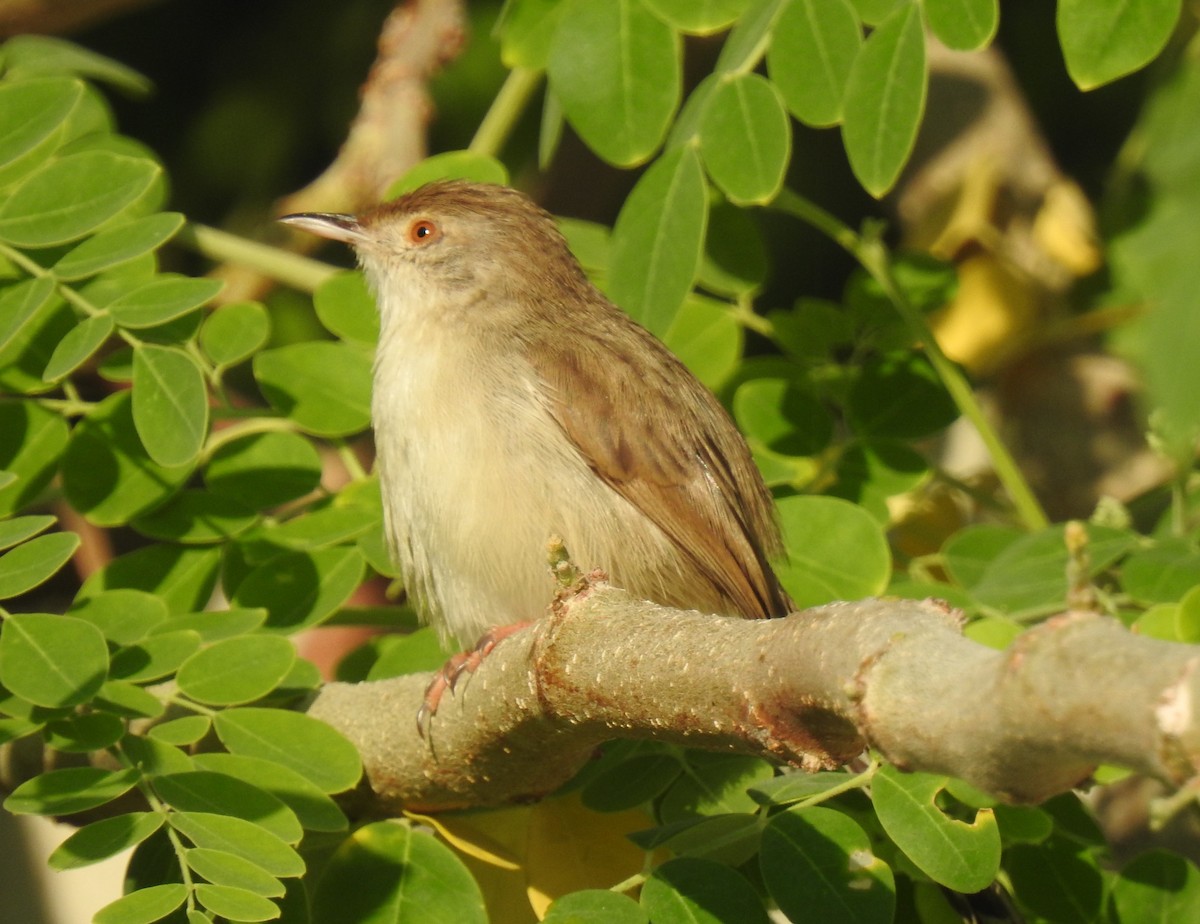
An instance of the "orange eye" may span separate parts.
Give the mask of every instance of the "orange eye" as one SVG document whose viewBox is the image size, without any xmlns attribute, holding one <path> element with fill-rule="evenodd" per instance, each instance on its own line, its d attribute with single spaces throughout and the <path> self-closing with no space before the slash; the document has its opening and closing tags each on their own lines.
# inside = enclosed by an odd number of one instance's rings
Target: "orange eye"
<svg viewBox="0 0 1200 924">
<path fill-rule="evenodd" d="M 429 219 L 421 218 L 413 221 L 408 227 L 407 236 L 410 243 L 415 244 L 428 244 L 440 236 L 440 229 L 436 223 Z"/>
</svg>

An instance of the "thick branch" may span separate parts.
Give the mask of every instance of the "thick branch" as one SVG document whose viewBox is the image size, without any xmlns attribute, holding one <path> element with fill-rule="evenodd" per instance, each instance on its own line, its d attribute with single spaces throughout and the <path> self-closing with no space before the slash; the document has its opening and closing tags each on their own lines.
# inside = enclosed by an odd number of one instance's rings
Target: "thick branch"
<svg viewBox="0 0 1200 924">
<path fill-rule="evenodd" d="M 557 606 L 551 617 L 501 643 L 456 695 L 444 699 L 427 743 L 417 735 L 415 720 L 427 675 L 367 684 L 329 684 L 311 703 L 308 711 L 338 727 L 360 747 L 367 770 L 367 800 L 372 811 L 498 804 L 541 795 L 561 785 L 588 760 L 599 742 L 618 737 L 648 737 L 694 746 L 757 753 L 810 770 L 835 765 L 857 755 L 868 742 L 901 767 L 953 774 L 1015 801 L 1037 801 L 1076 785 L 1100 762 L 1117 763 L 1179 784 L 1194 775 L 1200 755 L 1193 707 L 1200 649 L 1133 636 L 1113 620 L 1079 613 L 1058 618 L 1027 634 L 1007 652 L 996 651 L 963 638 L 956 615 L 935 602 L 873 600 L 820 607 L 777 620 L 746 621 L 673 610 L 634 600 L 600 581 Z"/>
</svg>

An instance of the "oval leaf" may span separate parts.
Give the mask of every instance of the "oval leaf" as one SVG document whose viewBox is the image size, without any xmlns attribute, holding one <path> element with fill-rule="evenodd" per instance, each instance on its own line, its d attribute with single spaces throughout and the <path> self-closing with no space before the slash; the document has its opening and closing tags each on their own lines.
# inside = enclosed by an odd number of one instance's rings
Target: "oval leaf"
<svg viewBox="0 0 1200 924">
<path fill-rule="evenodd" d="M 832 809 L 813 807 L 804 809 L 789 809 L 774 816 L 762 833 L 760 866 L 765 884 L 782 911 L 792 920 L 855 922 L 859 924 L 890 924 L 895 906 L 895 884 L 891 869 L 873 854 L 869 837 L 853 819 Z"/>
<path fill-rule="evenodd" d="M 115 298 L 105 306 L 120 326 L 136 329 L 156 326 L 170 321 L 199 308 L 218 294 L 224 284 L 220 280 L 187 277 L 174 274 L 160 274 Z"/>
<path fill-rule="evenodd" d="M 88 701 L 96 694 L 106 679 L 109 662 L 107 646 L 99 629 L 86 621 L 72 617 L 42 614 L 14 614 L 5 619 L 0 629 L 0 681 L 9 691 L 34 704 L 49 707 L 67 707 Z"/>
<path fill-rule="evenodd" d="M 905 4 L 886 19 L 867 39 L 854 61 L 846 88 L 842 135 L 851 166 L 860 183 L 872 196 L 881 197 L 891 189 L 913 148 L 924 108 L 927 85 L 925 41 L 919 4 Z"/>
<path fill-rule="evenodd" d="M 67 815 L 97 807 L 117 798 L 132 789 L 142 777 L 140 771 L 132 769 L 117 771 L 108 771 L 91 767 L 75 767 L 48 771 L 18 786 L 4 802 L 4 808 L 14 814 Z"/>
<path fill-rule="evenodd" d="M 206 812 L 184 811 L 171 813 L 168 819 L 171 826 L 196 846 L 232 853 L 261 867 L 273 876 L 292 877 L 304 875 L 305 862 L 296 851 L 277 836 L 259 825 L 240 818 Z"/>
<path fill-rule="evenodd" d="M 365 430 L 370 424 L 371 362 L 368 353 L 346 343 L 321 341 L 294 344 L 256 354 L 253 362 L 254 374 L 267 400 L 304 430 L 319 436 L 345 436 Z"/>
<path fill-rule="evenodd" d="M 227 639 L 197 653 L 179 668 L 176 680 L 181 692 L 197 701 L 211 705 L 233 705 L 253 701 L 272 691 L 287 674 L 296 658 L 295 647 L 283 637 L 254 635 Z"/>
<path fill-rule="evenodd" d="M 699 159 L 692 147 L 685 146 L 665 154 L 644 173 L 625 202 L 613 230 L 609 292 L 615 302 L 655 335 L 662 337 L 671 324 L 697 276 L 705 238 L 707 214 L 707 191 Z"/>
<path fill-rule="evenodd" d="M 160 812 L 137 812 L 100 820 L 79 829 L 55 849 L 48 859 L 49 866 L 57 871 L 83 867 L 111 857 L 140 843 L 160 828 L 166 817 Z"/>
<path fill-rule="evenodd" d="M 80 244 L 59 259 L 52 270 L 59 279 L 70 281 L 81 279 L 129 262 L 157 248 L 172 237 L 184 225 L 184 217 L 177 212 L 156 213 L 99 233 Z"/>
<path fill-rule="evenodd" d="M 110 316 L 103 314 L 86 318 L 71 330 L 57 345 L 43 373 L 43 381 L 52 382 L 66 376 L 80 366 L 96 352 L 114 330 L 115 325 Z"/>
<path fill-rule="evenodd" d="M 603 4 L 587 0 L 569 0 L 552 40 L 547 67 L 551 87 L 567 118 L 588 146 L 604 159 L 617 166 L 629 166 L 645 161 L 660 144 L 681 97 L 682 50 L 679 36 L 637 0 L 612 0 Z"/>
<path fill-rule="evenodd" d="M 340 546 L 317 551 L 289 553 L 272 558 L 252 571 L 238 586 L 233 596 L 233 602 L 238 606 L 250 608 L 263 607 L 270 613 L 265 628 L 283 632 L 292 632 L 316 625 L 333 615 L 355 590 L 362 579 L 366 561 L 356 547 Z"/>
<path fill-rule="evenodd" d="M 223 744 L 232 753 L 271 760 L 295 771 L 328 793 L 345 791 L 356 783 L 361 773 L 361 765 L 357 751 L 343 735 L 324 723 L 300 713 L 274 709 L 243 707 L 218 713 L 214 718 L 214 727 Z"/>
<path fill-rule="evenodd" d="M 0 240 L 18 247 L 48 247 L 71 242 L 95 230 L 144 194 L 161 174 L 161 167 L 149 160 L 103 150 L 90 150 L 52 161 L 25 179 L 0 206 Z"/>
<path fill-rule="evenodd" d="M 266 342 L 270 333 L 270 320 L 264 305 L 251 301 L 243 301 L 224 305 L 211 313 L 205 321 L 200 331 L 199 340 L 201 346 L 214 363 L 227 366 L 240 362 L 250 356 Z"/>
<path fill-rule="evenodd" d="M 740 74 L 721 83 L 704 109 L 700 125 L 701 150 L 708 173 L 731 201 L 740 205 L 767 203 L 775 197 L 782 185 L 791 150 L 790 125 L 779 93 L 769 81 L 755 74 Z"/>
<path fill-rule="evenodd" d="M 779 500 L 778 505 L 789 560 L 777 566 L 778 576 L 799 609 L 838 600 L 853 600 L 881 593 L 887 587 L 891 562 L 889 549 L 882 528 L 870 514 L 856 505 L 837 498 L 813 496 L 794 496 Z"/>
<path fill-rule="evenodd" d="M 788 108 L 800 121 L 812 126 L 822 127 L 836 124 L 842 120 L 844 98 L 851 68 L 862 43 L 862 33 L 856 13 L 846 0 L 793 0 L 780 15 L 767 56 L 769 75 L 781 93 Z"/>
<path fill-rule="evenodd" d="M 80 544 L 80 539 L 77 534 L 63 531 L 36 537 L 13 548 L 0 557 L 0 599 L 12 598 L 31 590 L 50 578 L 68 561 Z"/>
<path fill-rule="evenodd" d="M 457 924 L 486 924 L 488 918 L 482 895 L 474 877 L 453 852 L 430 835 L 395 822 L 385 821 L 365 825 L 344 841 L 330 859 L 319 882 L 313 899 L 312 914 L 314 922 L 371 921 L 375 924 L 398 924 L 422 913 L 418 909 L 437 908 L 439 919 Z"/>
<path fill-rule="evenodd" d="M 987 45 L 995 35 L 999 21 L 999 0 L 924 0 L 924 6 L 929 25 L 936 36 L 949 48 L 962 51 L 974 51 Z M 1095 3 L 1089 6 L 1094 11 Z"/>
<path fill-rule="evenodd" d="M 1057 8 L 1057 30 L 1070 76 L 1081 89 L 1092 89 L 1138 69 L 1153 60 L 1167 43 L 1179 19 L 1181 0 L 1059 0 Z"/>
<path fill-rule="evenodd" d="M 133 892 L 105 906 L 93 917 L 93 924 L 150 924 L 165 917 L 181 905 L 188 896 L 189 889 L 180 883 L 153 886 Z"/>
<path fill-rule="evenodd" d="M 203 373 L 193 358 L 180 349 L 142 342 L 134 351 L 132 413 L 139 437 L 149 456 L 159 465 L 171 467 L 187 464 L 198 456 L 208 431 L 208 398 Z"/>
</svg>

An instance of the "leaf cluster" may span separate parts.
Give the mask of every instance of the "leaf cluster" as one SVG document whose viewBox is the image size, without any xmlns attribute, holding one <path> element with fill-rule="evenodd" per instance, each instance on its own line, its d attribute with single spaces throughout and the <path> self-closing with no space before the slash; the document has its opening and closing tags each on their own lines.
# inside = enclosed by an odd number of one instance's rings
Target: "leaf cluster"
<svg viewBox="0 0 1200 924">
<path fill-rule="evenodd" d="M 142 93 L 145 82 L 121 66 L 61 42 L 18 38 L 0 55 L 0 601 L 0 743 L 40 743 L 80 760 L 21 783 L 4 802 L 10 812 L 79 817 L 85 823 L 51 858 L 55 868 L 79 867 L 135 846 L 127 895 L 97 915 L 100 922 L 486 920 L 485 891 L 457 853 L 417 823 L 376 822 L 352 829 L 333 798 L 359 780 L 358 756 L 334 730 L 287 708 L 320 682 L 286 636 L 328 622 L 367 623 L 380 615 L 348 603 L 366 578 L 395 578 L 384 544 L 378 483 L 362 466 L 377 320 L 359 275 L 334 274 L 314 291 L 315 331 L 282 337 L 263 303 L 221 301 L 219 282 L 162 271 L 160 260 L 185 219 L 165 210 L 166 177 L 152 152 L 116 133 L 108 105 L 91 80 Z M 923 319 L 954 292 L 954 267 L 882 250 L 878 228 L 857 233 L 787 191 L 794 123 L 839 129 L 853 173 L 876 196 L 897 182 L 925 113 L 928 34 L 957 49 L 984 47 L 997 30 L 997 0 L 514 0 L 496 29 L 502 58 L 518 79 L 547 78 L 538 146 L 543 163 L 553 157 L 566 124 L 606 162 L 644 169 L 612 228 L 564 219 L 561 228 L 592 278 L 725 398 L 778 502 L 790 557 L 780 576 L 800 606 L 885 593 L 943 597 L 963 607 L 975 638 L 1001 647 L 1028 623 L 1083 599 L 1158 637 L 1196 642 L 1200 553 L 1184 476 L 1172 511 L 1138 532 L 1121 510 L 1101 511 L 1085 531 L 1043 524 L 999 502 L 995 522 L 959 531 L 897 570 L 888 537 L 894 498 L 944 478 L 925 446 L 961 415 L 982 422 L 960 375 L 938 355 Z M 627 889 L 575 891 L 549 905 L 546 921 L 758 921 L 772 904 L 796 920 L 958 920 L 945 889 L 964 894 L 999 885 L 1032 921 L 1188 920 L 1200 914 L 1200 875 L 1189 861 L 1155 851 L 1114 873 L 1097 827 L 1073 795 L 1033 809 L 1005 806 L 950 779 L 883 768 L 800 777 L 748 758 L 621 742 L 609 749 L 573 786 L 595 814 L 642 809 L 648 821 L 633 838 L 648 867 Z M 1162 354 L 1156 389 L 1179 434 L 1200 391 L 1178 333 L 1192 285 L 1155 262 L 1191 210 L 1161 200 L 1116 246 L 1118 281 L 1130 293 L 1173 296 L 1148 342 Z M 1058 26 L 1068 70 L 1081 86 L 1097 85 L 1140 67 L 1160 52 L 1179 16 L 1178 3 L 1059 2 Z M 759 208 L 812 222 L 860 262 L 838 299 L 761 304 L 771 266 Z M 1195 68 L 1183 68 L 1145 118 L 1158 147 L 1146 166 L 1161 190 L 1188 190 L 1191 138 L 1170 133 L 1196 94 Z M 64 510 L 132 545 L 75 587 L 62 613 L 27 611 L 80 547 L 78 533 L 56 527 Z M 436 667 L 445 655 L 427 630 L 379 639 L 341 662 L 342 679 L 374 679 Z M 507 181 L 499 149 L 438 154 L 398 180 L 393 193 L 445 174 Z M 689 41 L 726 32 L 714 69 L 684 96 L 683 63 Z M 343 486 L 323 484 L 332 465 Z M 101 752 L 111 766 L 82 765 Z"/>
</svg>

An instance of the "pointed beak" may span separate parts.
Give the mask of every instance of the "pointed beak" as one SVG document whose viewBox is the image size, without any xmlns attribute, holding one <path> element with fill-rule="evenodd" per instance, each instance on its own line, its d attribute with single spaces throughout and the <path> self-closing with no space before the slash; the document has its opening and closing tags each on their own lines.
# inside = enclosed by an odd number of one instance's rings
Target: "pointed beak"
<svg viewBox="0 0 1200 924">
<path fill-rule="evenodd" d="M 362 227 L 354 215 L 331 213 L 297 213 L 284 216 L 278 220 L 322 237 L 355 245 L 365 243 L 367 239 Z"/>
</svg>

